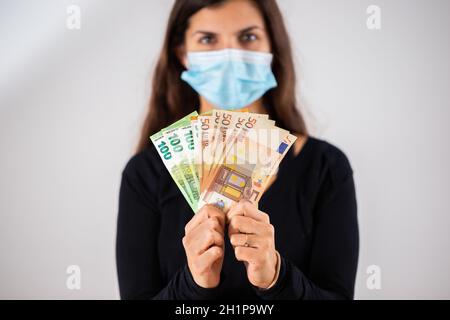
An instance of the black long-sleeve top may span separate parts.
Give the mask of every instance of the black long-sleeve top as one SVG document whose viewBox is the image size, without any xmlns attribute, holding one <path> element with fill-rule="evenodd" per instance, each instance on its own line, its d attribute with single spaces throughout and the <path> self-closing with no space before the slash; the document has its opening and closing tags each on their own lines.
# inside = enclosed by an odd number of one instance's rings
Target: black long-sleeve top
<svg viewBox="0 0 450 320">
<path fill-rule="evenodd" d="M 225 234 L 225 254 L 219 287 L 207 289 L 196 284 L 189 270 L 182 240 L 186 223 L 193 217 L 193 213 L 172 179 L 152 144 L 144 150 L 133 156 L 123 170 L 119 201 L 116 254 L 120 293 L 122 299 L 278 299 L 353 299 L 354 285 L 357 268 L 359 240 L 355 191 L 352 168 L 345 154 L 337 148 L 325 141 L 310 136 L 299 154 L 295 156 L 292 147 L 280 165 L 277 178 L 264 194 L 259 202 L 259 209 L 267 213 L 275 230 L 275 246 L 281 257 L 281 267 L 278 280 L 272 288 L 263 291 L 251 285 L 247 278 L 244 264 L 236 260 L 232 246 Z"/>
</svg>

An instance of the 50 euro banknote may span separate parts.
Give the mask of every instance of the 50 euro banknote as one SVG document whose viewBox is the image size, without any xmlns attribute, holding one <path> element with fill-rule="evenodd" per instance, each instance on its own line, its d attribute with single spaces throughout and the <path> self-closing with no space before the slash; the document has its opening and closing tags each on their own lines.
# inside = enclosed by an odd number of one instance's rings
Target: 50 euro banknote
<svg viewBox="0 0 450 320">
<path fill-rule="evenodd" d="M 204 190 L 205 184 L 216 166 L 221 163 L 225 155 L 235 142 L 237 137 L 242 136 L 244 132 L 248 132 L 248 130 L 266 126 L 267 127 L 275 123 L 268 119 L 268 115 L 248 113 L 246 110 L 237 112 L 222 110 L 214 110 L 211 114 L 199 117 L 202 124 L 199 129 L 201 137 L 201 141 L 199 141 L 199 154 L 201 154 L 201 165 L 202 179 L 200 179 L 200 191 Z"/>
<path fill-rule="evenodd" d="M 266 129 L 262 128 L 247 131 L 244 135 L 241 134 L 245 131 L 239 130 L 235 134 L 234 143 L 228 145 L 227 150 L 225 150 L 220 162 L 212 170 L 207 179 L 198 204 L 198 209 L 207 204 L 212 204 L 226 212 L 231 208 L 231 206 L 242 199 L 245 199 L 257 204 L 261 198 L 269 182 L 276 174 L 279 164 L 295 141 L 297 137 L 282 129 L 269 126 Z"/>
</svg>

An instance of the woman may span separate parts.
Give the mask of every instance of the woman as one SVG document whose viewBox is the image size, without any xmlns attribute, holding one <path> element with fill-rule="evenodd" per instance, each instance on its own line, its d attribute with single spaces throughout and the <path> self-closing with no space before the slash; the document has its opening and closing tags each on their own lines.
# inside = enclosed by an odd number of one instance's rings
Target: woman
<svg viewBox="0 0 450 320">
<path fill-rule="evenodd" d="M 308 136 L 304 120 L 296 108 L 294 68 L 290 43 L 276 0 L 176 0 L 170 16 L 164 46 L 155 71 L 149 111 L 145 120 L 137 152 L 123 170 L 120 194 L 117 237 L 117 263 L 121 298 L 126 299 L 216 299 L 220 298 L 265 299 L 353 299 L 359 242 L 354 184 L 351 167 L 345 155 L 329 143 Z M 247 106 L 250 112 L 267 113 L 280 126 L 296 134 L 298 139 L 281 164 L 277 175 L 261 199 L 257 207 L 247 202 L 240 202 L 226 214 L 212 206 L 205 206 L 194 216 L 149 140 L 149 136 L 195 110 L 201 113 L 216 108 L 226 108 L 231 106 L 235 109 Z M 276 87 L 259 78 L 248 88 L 243 86 L 231 89 L 216 84 L 226 76 L 231 78 L 233 84 L 241 81 L 225 67 L 218 73 L 201 72 L 204 66 L 200 58 L 198 74 L 192 73 L 192 56 L 199 52 L 219 58 L 221 65 L 233 65 L 230 51 L 242 56 L 268 55 L 273 59 L 266 75 L 276 78 Z M 247 94 L 252 89 L 259 89 L 260 95 Z M 240 96 L 253 96 L 242 100 Z M 232 91 L 237 98 L 233 100 Z"/>
</svg>

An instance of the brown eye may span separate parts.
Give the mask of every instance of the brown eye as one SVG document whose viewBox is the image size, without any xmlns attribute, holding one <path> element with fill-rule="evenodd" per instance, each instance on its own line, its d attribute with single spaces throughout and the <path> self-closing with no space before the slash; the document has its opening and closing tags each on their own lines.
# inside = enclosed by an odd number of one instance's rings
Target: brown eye
<svg viewBox="0 0 450 320">
<path fill-rule="evenodd" d="M 199 43 L 206 45 L 211 44 L 213 43 L 215 39 L 214 36 L 210 35 L 206 35 L 204 36 L 199 39 Z"/>
<path fill-rule="evenodd" d="M 240 39 L 240 41 L 245 42 L 253 42 L 257 40 L 257 36 L 255 34 L 251 33 L 246 33 L 248 34 L 243 34 Z"/>
</svg>

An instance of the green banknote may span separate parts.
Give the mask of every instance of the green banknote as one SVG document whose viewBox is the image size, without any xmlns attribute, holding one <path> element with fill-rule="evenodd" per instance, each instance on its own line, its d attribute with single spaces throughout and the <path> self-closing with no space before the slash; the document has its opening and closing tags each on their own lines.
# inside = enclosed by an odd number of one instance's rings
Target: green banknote
<svg viewBox="0 0 450 320">
<path fill-rule="evenodd" d="M 186 184 L 186 191 L 194 204 L 198 203 L 200 192 L 199 178 L 195 166 L 193 129 L 191 124 L 190 119 L 184 119 L 187 121 L 179 122 L 177 126 L 162 130 L 163 133 L 170 145 L 173 151 L 174 162 L 178 164 L 178 169 L 181 173 Z"/>
<path fill-rule="evenodd" d="M 194 112 L 178 121 L 170 126 L 151 136 L 150 139 L 155 146 L 163 162 L 170 174 L 191 208 L 195 213 L 197 210 L 197 206 L 199 198 L 199 188 L 198 177 L 195 173 L 193 159 L 193 147 L 192 129 L 188 130 L 191 125 L 191 117 L 198 114 Z"/>
</svg>

